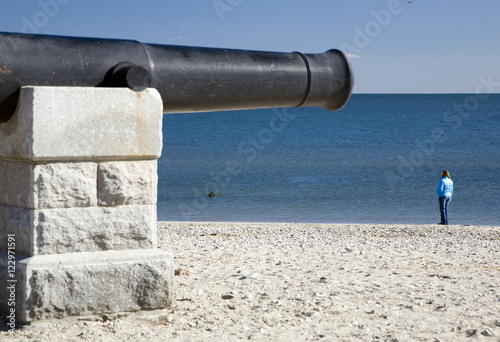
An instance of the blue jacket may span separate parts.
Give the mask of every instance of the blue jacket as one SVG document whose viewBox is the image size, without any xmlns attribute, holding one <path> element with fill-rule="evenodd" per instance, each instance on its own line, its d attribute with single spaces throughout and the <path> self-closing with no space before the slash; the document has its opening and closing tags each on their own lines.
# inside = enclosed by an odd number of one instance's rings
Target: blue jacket
<svg viewBox="0 0 500 342">
<path fill-rule="evenodd" d="M 452 197 L 453 193 L 453 181 L 446 177 L 444 177 L 440 179 L 437 190 L 436 191 L 438 195 L 438 197 Z"/>
</svg>

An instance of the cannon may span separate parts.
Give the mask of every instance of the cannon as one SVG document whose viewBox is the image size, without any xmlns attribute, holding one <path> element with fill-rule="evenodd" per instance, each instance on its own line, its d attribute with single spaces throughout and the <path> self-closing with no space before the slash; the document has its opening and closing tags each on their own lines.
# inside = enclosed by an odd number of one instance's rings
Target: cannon
<svg viewBox="0 0 500 342">
<path fill-rule="evenodd" d="M 162 97 L 164 113 L 174 113 L 305 106 L 321 107 L 331 110 L 338 110 L 346 104 L 352 92 L 353 77 L 349 61 L 341 51 L 334 49 L 318 54 L 306 54 L 298 52 L 287 53 L 151 44 L 146 44 L 131 40 L 104 39 L 11 33 L 0 33 L 0 123 L 8 121 L 12 116 L 17 105 L 19 91 L 22 86 L 78 86 L 101 87 L 128 87 L 133 90 L 140 91 L 148 87 L 156 88 Z"/>
</svg>

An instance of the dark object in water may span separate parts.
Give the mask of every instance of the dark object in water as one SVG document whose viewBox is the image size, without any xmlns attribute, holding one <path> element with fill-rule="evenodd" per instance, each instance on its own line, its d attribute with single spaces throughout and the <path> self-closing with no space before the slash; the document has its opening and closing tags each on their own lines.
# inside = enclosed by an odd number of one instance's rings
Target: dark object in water
<svg viewBox="0 0 500 342">
<path fill-rule="evenodd" d="M 215 196 L 213 192 L 210 192 L 208 195 L 208 197 L 213 198 Z"/>
</svg>

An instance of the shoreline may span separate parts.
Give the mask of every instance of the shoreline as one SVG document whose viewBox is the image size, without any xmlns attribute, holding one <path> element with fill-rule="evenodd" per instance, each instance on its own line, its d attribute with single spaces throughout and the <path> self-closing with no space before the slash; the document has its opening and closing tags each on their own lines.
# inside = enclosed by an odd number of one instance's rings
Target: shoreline
<svg viewBox="0 0 500 342">
<path fill-rule="evenodd" d="M 70 341 L 232 341 L 236 340 L 311 341 L 403 341 L 424 340 L 437 341 L 462 340 L 468 337 L 492 341 L 500 339 L 500 226 L 464 226 L 369 224 L 206 222 L 158 222 L 158 247 L 173 252 L 175 268 L 180 272 L 174 279 L 173 307 L 157 320 L 134 319 L 132 315 L 104 320 L 37 324 L 10 334 L 1 331 L 0 339 L 8 341 L 55 339 Z"/>
<path fill-rule="evenodd" d="M 362 222 L 315 222 L 299 221 L 295 222 L 281 221 L 220 221 L 216 220 L 210 221 L 211 220 L 197 221 L 176 221 L 158 220 L 157 225 L 168 224 L 199 224 L 203 225 L 210 224 L 218 224 L 227 225 L 225 224 L 236 225 L 244 224 L 257 225 L 275 224 L 284 225 L 306 225 L 351 226 L 378 226 L 380 229 L 383 226 L 394 226 L 399 227 L 403 226 L 408 227 L 423 227 L 442 226 L 437 223 L 384 223 Z M 479 228 L 483 227 L 490 228 L 496 228 L 500 229 L 500 225 L 480 224 L 449 224 L 448 227 L 475 227 Z"/>
<path fill-rule="evenodd" d="M 368 222 L 360 222 L 340 221 L 336 222 L 328 221 L 306 221 L 278 220 L 274 221 L 264 220 L 237 220 L 213 218 L 214 219 L 202 219 L 198 220 L 196 219 L 190 220 L 186 219 L 172 220 L 165 220 L 157 219 L 158 224 L 165 222 L 180 223 L 199 223 L 203 224 L 214 223 L 229 224 L 234 223 L 238 224 L 242 223 L 253 224 L 309 224 L 332 225 L 361 225 L 392 226 L 438 226 L 439 216 L 433 224 L 429 220 L 418 223 L 412 222 L 385 222 L 381 221 L 375 222 L 372 221 Z M 480 227 L 500 227 L 500 223 L 484 223 L 479 224 L 475 223 L 454 223 L 455 219 L 449 226 Z"/>
</svg>

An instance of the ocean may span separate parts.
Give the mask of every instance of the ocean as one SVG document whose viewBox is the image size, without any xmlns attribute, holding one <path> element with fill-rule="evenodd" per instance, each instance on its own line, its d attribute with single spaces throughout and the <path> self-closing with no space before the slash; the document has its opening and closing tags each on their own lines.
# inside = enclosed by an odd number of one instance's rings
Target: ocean
<svg viewBox="0 0 500 342">
<path fill-rule="evenodd" d="M 332 112 L 319 108 L 285 108 L 185 114 L 168 114 L 163 116 L 163 151 L 158 163 L 158 220 L 185 221 L 300 222 L 325 223 L 433 224 L 440 221 L 436 190 L 442 169 L 448 170 L 454 183 L 454 194 L 449 209 L 449 224 L 472 225 L 500 225 L 500 94 L 353 94 L 348 104 L 340 111 Z M 211 191 L 215 197 L 207 197 Z"/>
</svg>

